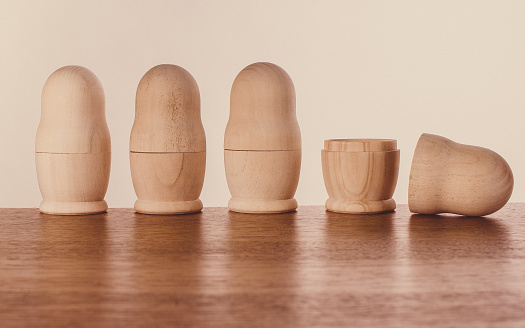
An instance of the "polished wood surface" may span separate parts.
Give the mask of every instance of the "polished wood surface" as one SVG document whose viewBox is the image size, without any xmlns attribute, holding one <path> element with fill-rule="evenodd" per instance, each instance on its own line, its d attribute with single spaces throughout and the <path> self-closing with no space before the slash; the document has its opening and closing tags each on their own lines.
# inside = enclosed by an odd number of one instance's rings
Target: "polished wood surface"
<svg viewBox="0 0 525 328">
<path fill-rule="evenodd" d="M 0 209 L 0 327 L 94 326 L 101 327 L 167 326 L 172 327 L 338 327 L 343 326 L 366 327 L 525 327 L 525 204 L 510 204 L 488 217 L 411 215 L 403 204 L 394 213 L 355 216 L 326 212 L 322 206 L 299 207 L 298 212 L 270 215 L 253 215 L 230 212 L 224 208 L 204 208 L 203 213 L 178 216 L 154 216 L 135 213 L 132 209 L 110 209 L 107 214 L 87 216 L 57 216 L 42 214 L 36 209 Z"/>
</svg>

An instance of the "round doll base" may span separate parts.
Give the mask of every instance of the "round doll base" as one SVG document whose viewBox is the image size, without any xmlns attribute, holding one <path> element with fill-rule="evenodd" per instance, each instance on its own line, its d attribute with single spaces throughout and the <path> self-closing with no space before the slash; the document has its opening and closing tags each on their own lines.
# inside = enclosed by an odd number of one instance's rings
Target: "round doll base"
<svg viewBox="0 0 525 328">
<path fill-rule="evenodd" d="M 339 213 L 360 214 L 372 214 L 388 212 L 394 211 L 396 207 L 396 202 L 392 199 L 373 201 L 361 200 L 363 201 L 355 201 L 341 200 L 333 198 L 329 198 L 325 204 L 326 210 Z"/>
<path fill-rule="evenodd" d="M 88 202 L 63 202 L 43 200 L 40 205 L 40 211 L 45 214 L 62 215 L 82 215 L 97 214 L 107 212 L 108 206 L 105 200 Z"/>
<path fill-rule="evenodd" d="M 134 208 L 136 212 L 144 214 L 168 215 L 177 214 L 185 214 L 196 213 L 201 211 L 203 207 L 201 200 L 199 199 L 188 201 L 164 202 L 141 200 L 140 199 L 135 202 Z"/>
<path fill-rule="evenodd" d="M 261 214 L 268 213 L 282 213 L 291 212 L 296 210 L 298 205 L 296 200 L 293 198 L 282 200 L 259 200 L 249 199 L 231 198 L 228 204 L 228 206 L 231 211 L 243 213 Z"/>
</svg>

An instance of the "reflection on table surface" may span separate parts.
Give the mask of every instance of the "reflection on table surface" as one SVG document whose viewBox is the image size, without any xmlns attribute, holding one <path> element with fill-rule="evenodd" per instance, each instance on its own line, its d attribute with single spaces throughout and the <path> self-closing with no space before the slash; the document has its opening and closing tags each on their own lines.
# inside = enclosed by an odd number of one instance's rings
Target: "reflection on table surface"
<svg viewBox="0 0 525 328">
<path fill-rule="evenodd" d="M 113 326 L 117 325 L 162 326 L 347 326 L 522 326 L 525 322 L 525 222 L 525 204 L 511 204 L 489 217 L 433 216 L 410 214 L 405 206 L 400 206 L 396 212 L 377 215 L 349 215 L 326 212 L 322 206 L 301 206 L 297 212 L 271 215 L 241 214 L 222 208 L 205 208 L 202 213 L 179 216 L 157 216 L 138 214 L 129 209 L 111 209 L 105 214 L 86 216 L 57 216 L 41 214 L 35 209 L 0 209 L 0 318 L 3 326 Z"/>
</svg>

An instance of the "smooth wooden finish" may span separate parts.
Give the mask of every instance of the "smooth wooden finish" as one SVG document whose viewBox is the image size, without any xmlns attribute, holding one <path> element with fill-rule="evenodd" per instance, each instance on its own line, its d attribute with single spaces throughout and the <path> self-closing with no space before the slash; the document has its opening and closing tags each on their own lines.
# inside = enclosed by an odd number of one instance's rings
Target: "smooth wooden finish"
<svg viewBox="0 0 525 328">
<path fill-rule="evenodd" d="M 244 213 L 281 213 L 295 210 L 298 205 L 294 195 L 298 184 L 301 161 L 301 151 L 233 151 L 225 150 L 225 163 L 229 163 L 226 171 L 227 183 L 232 196 L 227 206 L 232 210 Z"/>
<path fill-rule="evenodd" d="M 376 215 L 351 215 L 326 212 L 322 206 L 299 207 L 297 212 L 269 215 L 239 214 L 220 208 L 204 208 L 202 213 L 177 216 L 152 216 L 135 213 L 132 209 L 109 209 L 106 214 L 68 217 L 40 214 L 37 209 L 0 209 L 0 324 L 3 328 L 18 327 L 346 327 L 523 327 L 525 323 L 525 204 L 510 204 L 488 217 L 439 216 L 410 214 L 406 205 L 400 205 L 395 212 Z"/>
<path fill-rule="evenodd" d="M 397 148 L 397 140 L 383 139 L 337 139 L 325 141 L 325 149 L 321 153 L 324 182 L 329 196 L 325 204 L 326 209 L 333 212 L 358 214 L 371 213 L 379 213 L 393 211 L 396 207 L 396 203 L 392 198 L 397 182 L 399 168 L 400 152 Z"/>
<path fill-rule="evenodd" d="M 37 174 L 41 192 L 44 198 L 40 205 L 40 209 L 43 213 L 70 215 L 103 213 L 108 207 L 104 197 L 109 183 L 111 153 L 83 154 L 64 154 L 36 153 L 36 160 Z"/>
<path fill-rule="evenodd" d="M 409 184 L 409 194 L 408 201 L 410 210 L 415 213 L 427 214 L 450 213 L 473 216 L 481 216 L 491 214 L 503 207 L 511 196 L 514 182 L 512 172 L 506 161 L 498 154 L 485 148 L 460 144 L 440 136 L 428 134 L 422 134 L 417 144 L 412 163 Z"/>
<path fill-rule="evenodd" d="M 296 115 L 296 102 L 295 89 L 292 81 L 288 74 L 280 67 L 271 63 L 254 63 L 243 69 L 237 76 L 233 83 L 230 98 L 230 114 L 225 133 L 225 150 L 271 150 L 301 150 L 301 137 L 300 130 Z"/>
<path fill-rule="evenodd" d="M 206 140 L 200 112 L 200 95 L 197 83 L 188 71 L 176 65 L 163 64 L 150 69 L 140 81 L 137 89 L 135 119 L 130 138 L 130 161 L 133 184 L 138 198 L 134 207 L 137 212 L 148 214 L 177 214 L 199 212 L 202 208 L 202 203 L 199 198 L 204 180 L 206 161 Z"/>
<path fill-rule="evenodd" d="M 197 83 L 191 74 L 179 65 L 163 64 L 151 68 L 141 79 L 138 85 L 136 94 L 135 117 L 130 138 L 130 151 L 137 152 L 177 153 L 182 152 L 206 152 L 206 136 L 201 120 L 200 92 Z"/>
<path fill-rule="evenodd" d="M 108 187 L 111 159 L 111 147 L 110 136 L 105 116 L 105 101 L 103 88 L 97 77 L 88 69 L 78 66 L 67 66 L 59 69 L 52 74 L 45 83 L 42 94 L 41 118 L 36 137 L 36 162 L 38 182 L 43 198 L 40 208 L 41 212 L 67 215 L 100 213 L 108 209 L 104 197 Z"/>
<path fill-rule="evenodd" d="M 41 115 L 36 138 L 36 153 L 59 153 L 63 154 L 76 153 L 90 154 L 95 153 L 111 153 L 111 142 L 105 114 L 105 97 L 103 88 L 101 83 L 94 73 L 85 67 L 77 66 L 65 66 L 53 72 L 45 82 L 41 97 Z"/>
<path fill-rule="evenodd" d="M 148 214 L 171 214 L 192 213 L 200 211 L 203 206 L 199 198 L 204 181 L 206 152 L 186 153 L 137 153 L 131 152 L 130 157 L 133 182 L 138 198 L 134 206 L 137 212 Z"/>
<path fill-rule="evenodd" d="M 397 140 L 391 139 L 330 139 L 324 141 L 324 150 L 331 151 L 361 152 L 367 152 L 390 151 L 397 150 Z"/>
<path fill-rule="evenodd" d="M 232 198 L 228 205 L 231 210 L 246 213 L 280 213 L 296 210 L 297 203 L 293 197 L 297 188 L 301 159 L 301 135 L 296 115 L 295 90 L 292 80 L 284 70 L 275 64 L 267 63 L 255 63 L 244 68 L 237 76 L 232 87 L 230 99 L 230 114 L 225 133 L 225 165 L 226 175 Z"/>
</svg>

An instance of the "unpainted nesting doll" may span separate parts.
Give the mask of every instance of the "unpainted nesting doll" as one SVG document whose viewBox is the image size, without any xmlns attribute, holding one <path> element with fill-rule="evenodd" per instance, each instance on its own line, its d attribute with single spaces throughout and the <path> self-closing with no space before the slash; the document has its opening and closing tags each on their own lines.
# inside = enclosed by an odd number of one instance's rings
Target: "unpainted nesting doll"
<svg viewBox="0 0 525 328">
<path fill-rule="evenodd" d="M 69 215 L 92 214 L 104 212 L 108 209 L 104 199 L 109 181 L 111 158 L 111 142 L 105 115 L 105 98 L 103 88 L 97 77 L 89 69 L 78 66 L 66 66 L 57 70 L 49 76 L 44 86 L 41 99 L 41 117 L 36 138 L 36 165 L 38 181 L 43 200 L 39 208 L 43 213 Z"/>
<path fill-rule="evenodd" d="M 279 213 L 292 211 L 297 208 L 297 202 L 294 197 L 299 178 L 301 161 L 301 136 L 296 114 L 296 102 L 294 85 L 288 74 L 280 67 L 271 63 L 255 63 L 244 68 L 237 76 L 233 84 L 230 97 L 230 114 L 225 133 L 225 166 L 227 182 L 232 196 L 227 206 L 233 211 L 248 213 Z"/>
<path fill-rule="evenodd" d="M 414 154 L 410 173 L 408 203 L 410 211 L 423 214 L 451 213 L 469 216 L 483 216 L 495 212 L 504 206 L 511 197 L 514 183 L 513 175 L 510 167 L 503 157 L 491 150 L 481 147 L 461 144 L 440 136 L 429 134 L 422 134 L 417 144 Z"/>
<path fill-rule="evenodd" d="M 137 212 L 148 214 L 178 214 L 198 212 L 204 206 L 199 198 L 204 181 L 206 158 L 206 139 L 200 112 L 200 96 L 198 86 L 191 74 L 177 65 L 162 64 L 150 69 L 141 79 L 137 88 L 135 118 L 130 139 L 130 162 L 133 185 L 138 198 L 134 207 Z"/>
</svg>

